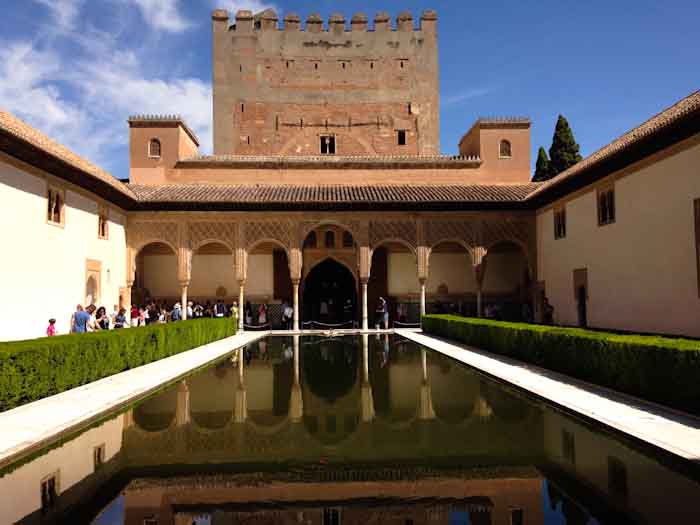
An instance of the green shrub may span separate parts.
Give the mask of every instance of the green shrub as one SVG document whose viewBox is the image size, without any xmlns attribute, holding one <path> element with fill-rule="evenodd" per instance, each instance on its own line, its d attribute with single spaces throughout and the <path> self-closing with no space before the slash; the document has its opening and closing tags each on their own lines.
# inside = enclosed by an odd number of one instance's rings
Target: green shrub
<svg viewBox="0 0 700 525">
<path fill-rule="evenodd" d="M 423 329 L 426 333 L 453 339 L 484 350 L 513 358 L 590 382 L 691 413 L 700 415 L 700 341 L 671 337 L 619 334 L 574 328 L 556 327 L 468 318 L 446 315 L 428 315 L 423 318 Z"/>
<path fill-rule="evenodd" d="M 73 334 L 22 341 L 0 343 L 0 412 L 33 401 L 136 367 L 233 335 L 236 330 L 235 321 L 230 318 L 218 319 L 207 318 L 188 321 L 82 334 Z"/>
</svg>

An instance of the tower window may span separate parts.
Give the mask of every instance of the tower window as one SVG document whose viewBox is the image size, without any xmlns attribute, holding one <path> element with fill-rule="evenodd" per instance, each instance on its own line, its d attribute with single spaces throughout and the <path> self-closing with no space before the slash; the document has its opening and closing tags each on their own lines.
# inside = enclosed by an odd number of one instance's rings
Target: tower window
<svg viewBox="0 0 700 525">
<path fill-rule="evenodd" d="M 346 248 L 352 248 L 354 244 L 353 238 L 351 233 L 347 231 L 346 231 L 344 232 L 343 233 L 343 247 Z"/>
<path fill-rule="evenodd" d="M 512 152 L 511 143 L 507 140 L 501 140 L 499 146 L 499 157 L 503 159 L 511 158 Z"/>
<path fill-rule="evenodd" d="M 401 146 L 405 146 L 406 144 L 406 131 L 404 130 L 398 130 L 397 133 L 397 137 L 398 145 Z"/>
<path fill-rule="evenodd" d="M 323 155 L 335 155 L 336 151 L 335 137 L 330 135 L 320 136 L 320 153 Z"/>
<path fill-rule="evenodd" d="M 598 218 L 599 226 L 610 224 L 615 222 L 615 201 L 614 188 L 608 188 L 598 192 Z"/>
<path fill-rule="evenodd" d="M 148 157 L 157 159 L 161 158 L 161 143 L 158 139 L 154 138 L 149 141 Z"/>
</svg>

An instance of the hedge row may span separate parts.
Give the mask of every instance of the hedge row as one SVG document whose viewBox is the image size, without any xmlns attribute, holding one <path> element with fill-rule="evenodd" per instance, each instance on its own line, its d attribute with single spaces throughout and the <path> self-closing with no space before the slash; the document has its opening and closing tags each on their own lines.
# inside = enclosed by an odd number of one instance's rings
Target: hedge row
<svg viewBox="0 0 700 525">
<path fill-rule="evenodd" d="M 233 335 L 236 331 L 236 321 L 230 318 L 218 319 L 207 318 L 180 322 L 150 325 L 144 327 L 48 337 L 31 340 L 0 343 L 0 412 L 33 401 L 130 369 Z"/>
<path fill-rule="evenodd" d="M 456 340 L 481 349 L 513 358 L 590 382 L 694 414 L 700 415 L 700 341 L 667 337 L 617 334 L 574 328 L 556 327 L 468 318 L 446 315 L 428 315 L 423 318 L 423 332 Z"/>
</svg>

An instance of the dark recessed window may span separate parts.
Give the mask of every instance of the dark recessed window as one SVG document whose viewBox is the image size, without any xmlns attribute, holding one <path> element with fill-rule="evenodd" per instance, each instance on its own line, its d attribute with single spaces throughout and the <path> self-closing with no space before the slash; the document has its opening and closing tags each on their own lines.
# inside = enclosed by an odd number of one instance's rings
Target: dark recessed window
<svg viewBox="0 0 700 525">
<path fill-rule="evenodd" d="M 397 141 L 399 146 L 405 146 L 406 144 L 406 131 L 404 130 L 398 130 L 397 133 Z"/>
<path fill-rule="evenodd" d="M 98 238 L 103 239 L 108 239 L 108 219 L 105 213 L 98 215 Z"/>
<path fill-rule="evenodd" d="M 332 231 L 327 231 L 325 234 L 325 247 L 328 248 L 334 248 L 335 246 L 335 233 Z"/>
<path fill-rule="evenodd" d="M 616 216 L 615 211 L 615 199 L 614 188 L 606 188 L 608 189 L 598 191 L 598 221 L 600 226 L 616 222 L 615 221 Z"/>
<path fill-rule="evenodd" d="M 53 188 L 49 188 L 47 192 L 47 221 L 56 224 L 63 224 L 64 207 L 63 194 L 60 190 Z"/>
<path fill-rule="evenodd" d="M 245 107 L 243 103 L 241 103 L 240 107 L 241 113 L 243 113 L 245 109 Z"/>
<path fill-rule="evenodd" d="M 608 485 L 609 493 L 614 497 L 618 499 L 626 500 L 628 493 L 628 480 L 626 467 L 622 461 L 615 457 L 609 456 L 608 459 Z"/>
<path fill-rule="evenodd" d="M 328 136 L 320 136 L 320 153 L 323 155 L 334 155 L 336 152 L 335 136 L 326 135 Z"/>
<path fill-rule="evenodd" d="M 344 232 L 343 233 L 343 247 L 346 248 L 351 248 L 355 245 L 354 244 L 353 238 L 351 233 L 347 231 L 346 231 Z"/>
<path fill-rule="evenodd" d="M 511 158 L 512 154 L 512 150 L 510 141 L 505 140 L 501 140 L 499 146 L 499 157 L 502 158 Z"/>
<path fill-rule="evenodd" d="M 562 454 L 565 460 L 571 465 L 575 465 L 576 461 L 575 440 L 573 433 L 567 431 L 562 429 Z"/>
<path fill-rule="evenodd" d="M 524 525 L 524 513 L 523 509 L 512 509 L 510 513 L 510 525 Z"/>
<path fill-rule="evenodd" d="M 103 443 L 101 446 L 95 447 L 93 451 L 94 469 L 95 471 L 99 469 L 104 463 L 105 459 L 105 446 Z"/>
<path fill-rule="evenodd" d="M 323 525 L 340 525 L 341 521 L 340 520 L 340 509 L 333 509 L 325 508 L 323 511 Z"/>
<path fill-rule="evenodd" d="M 557 239 L 566 238 L 566 213 L 564 208 L 554 211 L 554 238 Z"/>
<path fill-rule="evenodd" d="M 304 242 L 303 248 L 304 246 L 305 250 L 307 248 L 316 248 L 317 246 L 317 236 L 315 231 L 311 231 L 307 236 Z"/>
<path fill-rule="evenodd" d="M 57 475 L 52 475 L 41 482 L 41 506 L 42 512 L 46 512 L 55 507 L 58 499 L 58 486 Z"/>
<path fill-rule="evenodd" d="M 150 158 L 161 158 L 161 142 L 157 139 L 153 138 L 149 142 L 148 154 Z"/>
</svg>

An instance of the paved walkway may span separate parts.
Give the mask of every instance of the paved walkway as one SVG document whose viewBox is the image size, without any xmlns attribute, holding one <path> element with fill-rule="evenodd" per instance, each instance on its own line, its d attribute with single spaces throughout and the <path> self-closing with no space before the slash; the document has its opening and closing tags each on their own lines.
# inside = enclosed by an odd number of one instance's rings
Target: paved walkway
<svg viewBox="0 0 700 525">
<path fill-rule="evenodd" d="M 0 414 L 0 468 L 12 462 L 28 452 L 46 445 L 65 432 L 78 429 L 112 411 L 148 395 L 166 383 L 170 382 L 225 355 L 238 348 L 265 336 L 270 332 L 246 332 L 130 370 L 16 408 Z"/>
<path fill-rule="evenodd" d="M 700 462 L 700 419 L 651 403 L 577 380 L 571 377 L 463 345 L 423 334 L 396 329 L 397 334 L 432 349 L 539 396 L 547 400 L 686 459 L 695 462 Z"/>
</svg>

